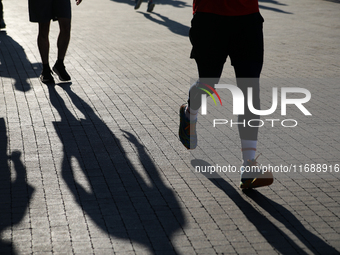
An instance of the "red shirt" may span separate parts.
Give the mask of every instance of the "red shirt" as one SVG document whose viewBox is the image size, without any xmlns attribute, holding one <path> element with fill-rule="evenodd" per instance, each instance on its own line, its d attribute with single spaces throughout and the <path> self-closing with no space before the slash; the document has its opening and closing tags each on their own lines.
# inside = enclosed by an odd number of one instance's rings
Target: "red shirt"
<svg viewBox="0 0 340 255">
<path fill-rule="evenodd" d="M 200 12 L 204 12 L 227 16 L 237 16 L 246 15 L 254 13 L 259 12 L 258 0 L 193 0 L 193 13 Z"/>
</svg>

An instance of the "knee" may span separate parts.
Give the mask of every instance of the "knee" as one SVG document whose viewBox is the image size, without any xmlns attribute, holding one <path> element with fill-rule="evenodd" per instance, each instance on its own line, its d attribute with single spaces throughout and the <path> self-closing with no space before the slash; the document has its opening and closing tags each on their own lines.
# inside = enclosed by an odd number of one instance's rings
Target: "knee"
<svg viewBox="0 0 340 255">
<path fill-rule="evenodd" d="M 44 41 L 48 40 L 49 32 L 49 24 L 50 26 L 49 22 L 47 23 L 40 23 L 39 25 L 38 40 L 46 40 Z"/>
</svg>

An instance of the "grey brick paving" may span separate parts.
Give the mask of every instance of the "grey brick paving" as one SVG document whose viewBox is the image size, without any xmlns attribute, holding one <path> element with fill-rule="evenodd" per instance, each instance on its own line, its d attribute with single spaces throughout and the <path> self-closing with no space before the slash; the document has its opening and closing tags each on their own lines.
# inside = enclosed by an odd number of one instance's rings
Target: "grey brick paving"
<svg viewBox="0 0 340 255">
<path fill-rule="evenodd" d="M 38 79 L 41 69 L 40 58 L 36 44 L 37 25 L 28 22 L 27 1 L 3 0 L 7 28 L 0 33 L 0 254 L 269 254 L 340 254 L 340 207 L 339 172 L 293 174 L 277 173 L 273 186 L 244 194 L 238 187 L 239 177 L 237 172 L 223 175 L 192 174 L 194 164 L 212 165 L 221 162 L 228 165 L 240 165 L 239 139 L 236 130 L 220 127 L 211 133 L 211 116 L 199 116 L 199 148 L 192 152 L 187 152 L 177 139 L 178 119 L 178 107 L 186 100 L 188 88 L 197 75 L 194 61 L 189 59 L 190 43 L 187 35 L 191 18 L 191 1 L 159 1 L 153 13 L 146 13 L 146 2 L 138 12 L 133 10 L 134 0 L 84 0 L 79 7 L 73 6 L 72 37 L 65 63 L 72 78 L 72 83 L 57 83 L 55 87 L 43 85 Z M 336 1 L 306 0 L 260 1 L 261 12 L 265 19 L 265 62 L 262 74 L 262 101 L 264 108 L 270 106 L 273 80 L 277 87 L 296 86 L 309 89 L 313 97 L 306 107 L 313 113 L 313 117 L 303 117 L 298 109 L 289 108 L 289 118 L 299 119 L 299 125 L 295 129 L 263 126 L 260 130 L 258 151 L 263 153 L 260 163 L 273 165 L 340 164 L 339 106 L 340 4 Z M 57 23 L 52 23 L 50 37 L 51 41 L 50 62 L 52 66 L 56 56 Z M 232 83 L 234 75 L 228 60 L 222 78 Z M 283 117 L 276 112 L 270 117 L 279 119 Z M 224 117 L 232 111 L 223 109 Z"/>
</svg>

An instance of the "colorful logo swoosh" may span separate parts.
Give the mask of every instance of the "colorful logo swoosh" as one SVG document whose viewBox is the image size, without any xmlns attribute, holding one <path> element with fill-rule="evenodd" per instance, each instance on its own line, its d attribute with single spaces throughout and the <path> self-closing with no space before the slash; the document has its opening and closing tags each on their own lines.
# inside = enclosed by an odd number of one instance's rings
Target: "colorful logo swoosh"
<svg viewBox="0 0 340 255">
<path fill-rule="evenodd" d="M 212 91 L 218 98 L 221 105 L 222 107 L 222 102 L 220 97 L 216 90 L 214 88 L 207 84 L 199 83 L 207 87 L 210 90 L 208 90 L 204 88 L 198 88 L 200 89 L 207 93 L 213 100 L 215 104 L 216 105 L 217 105 L 216 101 L 213 95 L 210 91 Z"/>
</svg>

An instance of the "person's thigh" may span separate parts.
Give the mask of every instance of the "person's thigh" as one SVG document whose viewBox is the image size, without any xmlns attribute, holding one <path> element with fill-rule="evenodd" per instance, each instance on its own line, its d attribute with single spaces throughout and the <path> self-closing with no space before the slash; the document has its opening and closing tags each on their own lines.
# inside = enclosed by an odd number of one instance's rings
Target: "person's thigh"
<svg viewBox="0 0 340 255">
<path fill-rule="evenodd" d="M 252 62 L 263 63 L 264 46 L 263 37 L 263 19 L 260 13 L 254 13 L 254 14 L 243 16 L 233 18 L 233 23 L 230 40 L 229 41 L 229 55 L 231 59 L 231 63 L 233 66 L 237 65 L 241 65 L 244 63 L 250 63 Z"/>
<path fill-rule="evenodd" d="M 192 49 L 190 57 L 195 59 L 198 64 L 205 62 L 211 62 L 209 63 L 225 61 L 227 57 L 227 46 L 225 42 L 225 37 L 227 28 L 222 26 L 223 17 L 219 15 L 207 13 L 196 13 L 193 18 L 191 22 L 191 26 L 189 34 L 189 37 L 192 45 Z M 206 76 L 206 73 L 201 75 Z"/>
</svg>

